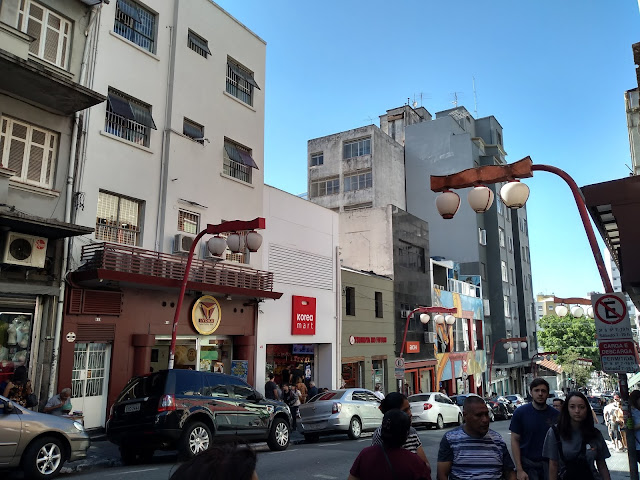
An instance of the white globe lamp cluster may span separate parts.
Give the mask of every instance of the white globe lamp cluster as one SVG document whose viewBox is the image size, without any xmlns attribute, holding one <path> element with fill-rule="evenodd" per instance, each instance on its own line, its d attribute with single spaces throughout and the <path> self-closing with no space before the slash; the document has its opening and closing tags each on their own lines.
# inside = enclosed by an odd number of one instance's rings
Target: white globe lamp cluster
<svg viewBox="0 0 640 480">
<path fill-rule="evenodd" d="M 500 191 L 500 199 L 508 208 L 517 209 L 524 206 L 529 196 L 529 189 L 527 185 L 517 180 L 513 180 L 504 184 Z M 494 194 L 492 190 L 484 185 L 477 185 L 470 189 L 467 197 L 470 207 L 477 213 L 484 213 L 492 206 L 494 199 Z M 445 219 L 452 219 L 456 213 L 460 205 L 460 198 L 458 194 L 448 189 L 442 192 L 436 199 L 436 207 L 440 215 Z"/>
<path fill-rule="evenodd" d="M 258 232 L 251 230 L 245 236 L 238 233 L 232 233 L 225 238 L 219 235 L 211 237 L 207 242 L 207 247 L 211 254 L 218 257 L 222 255 L 227 248 L 227 246 L 232 253 L 238 253 L 243 252 L 245 248 L 251 252 L 257 252 L 262 243 L 262 237 Z"/>
</svg>

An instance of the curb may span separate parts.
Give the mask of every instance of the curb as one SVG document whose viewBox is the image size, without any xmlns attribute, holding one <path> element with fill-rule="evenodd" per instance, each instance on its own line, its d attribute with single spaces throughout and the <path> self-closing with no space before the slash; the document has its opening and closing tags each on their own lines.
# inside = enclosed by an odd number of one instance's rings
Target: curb
<svg viewBox="0 0 640 480">
<path fill-rule="evenodd" d="M 81 463 L 74 465 L 66 465 L 62 467 L 60 473 L 68 473 L 85 472 L 95 468 L 110 468 L 119 466 L 123 466 L 120 460 L 112 459 L 105 459 L 103 460 L 99 460 L 95 462 L 89 463 Z"/>
</svg>

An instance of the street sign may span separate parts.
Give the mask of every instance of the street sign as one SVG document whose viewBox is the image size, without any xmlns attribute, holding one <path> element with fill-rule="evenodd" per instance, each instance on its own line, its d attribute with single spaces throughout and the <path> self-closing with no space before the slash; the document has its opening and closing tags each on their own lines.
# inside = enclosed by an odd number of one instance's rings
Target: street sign
<svg viewBox="0 0 640 480">
<path fill-rule="evenodd" d="M 626 373 L 637 372 L 639 369 L 637 352 L 635 344 L 631 339 L 624 340 L 604 341 L 599 342 L 599 348 L 602 366 L 602 371 L 609 373 Z"/>
<path fill-rule="evenodd" d="M 395 368 L 399 368 L 404 369 L 405 367 L 405 362 L 404 358 L 400 357 L 396 357 L 395 360 Z"/>
<path fill-rule="evenodd" d="M 611 340 L 632 339 L 631 326 L 625 298 L 623 294 L 619 293 L 611 293 L 607 294 L 593 294 L 591 298 L 595 319 L 596 332 L 598 341 Z"/>
</svg>

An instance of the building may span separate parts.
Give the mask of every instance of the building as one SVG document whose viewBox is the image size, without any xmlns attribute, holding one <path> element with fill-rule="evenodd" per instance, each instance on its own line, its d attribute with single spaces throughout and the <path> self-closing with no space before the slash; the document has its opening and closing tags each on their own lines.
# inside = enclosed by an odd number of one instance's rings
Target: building
<svg viewBox="0 0 640 480">
<path fill-rule="evenodd" d="M 84 31 L 96 22 L 96 10 L 89 7 L 90 2 L 76 1 L 58 2 L 51 0 L 5 0 L 0 3 L 0 140 L 0 319 L 0 381 L 7 379 L 17 366 L 25 365 L 40 403 L 47 400 L 55 385 L 51 380 L 56 370 L 62 318 L 59 300 L 64 296 L 68 238 L 92 233 L 93 228 L 71 223 L 71 185 L 75 171 L 78 116 L 92 107 L 100 108 L 106 97 L 86 86 L 87 70 L 83 62 L 87 52 Z"/>
<path fill-rule="evenodd" d="M 613 288 L 615 292 L 622 292 L 622 285 L 620 271 L 618 267 L 612 258 L 610 253 L 607 249 L 603 255 L 608 274 L 611 279 Z M 626 293 L 625 293 L 627 308 L 632 327 L 635 331 L 636 337 L 640 331 L 640 320 L 637 308 Z"/>
<path fill-rule="evenodd" d="M 629 141 L 633 175 L 640 175 L 640 133 L 637 128 L 640 127 L 640 95 L 638 87 L 625 92 L 625 106 L 627 121 L 627 126 L 629 137 Z M 635 45 L 634 47 L 634 55 L 636 52 Z"/>
</svg>

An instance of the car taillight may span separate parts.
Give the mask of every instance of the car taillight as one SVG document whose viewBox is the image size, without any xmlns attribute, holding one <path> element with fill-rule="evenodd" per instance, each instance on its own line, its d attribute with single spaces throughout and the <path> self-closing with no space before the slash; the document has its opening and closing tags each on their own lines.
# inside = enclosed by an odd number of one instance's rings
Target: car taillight
<svg viewBox="0 0 640 480">
<path fill-rule="evenodd" d="M 175 402 L 175 397 L 172 395 L 165 395 L 163 396 L 162 396 L 159 402 L 158 408 L 158 412 L 170 411 L 174 411 L 176 409 Z"/>
<path fill-rule="evenodd" d="M 342 404 L 338 402 L 333 402 L 332 407 L 332 414 L 338 413 L 341 412 Z"/>
<path fill-rule="evenodd" d="M 429 410 L 433 405 L 429 403 L 424 403 L 423 407 L 425 411 L 426 410 Z"/>
<path fill-rule="evenodd" d="M 111 420 L 112 419 L 114 414 L 115 404 L 112 404 L 109 411 L 109 420 Z"/>
</svg>

